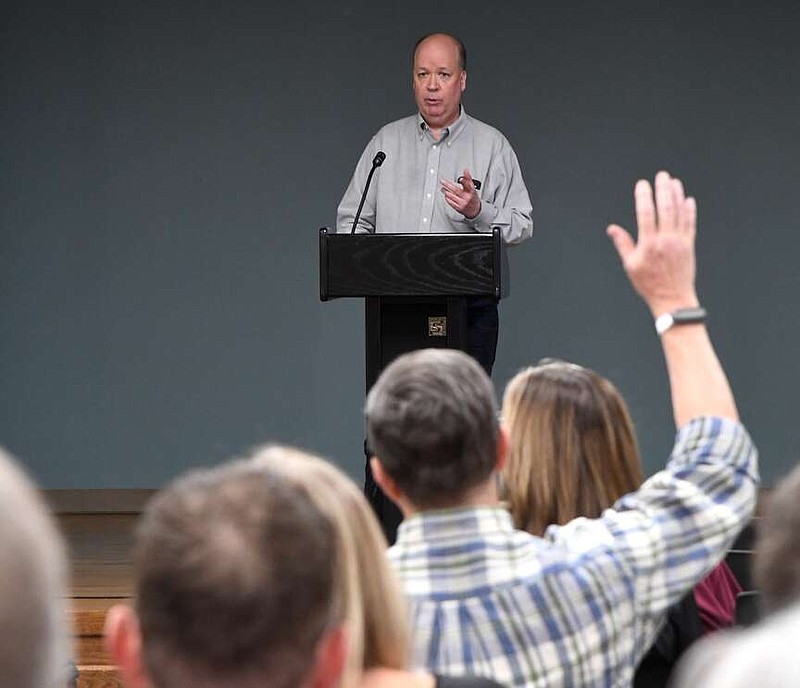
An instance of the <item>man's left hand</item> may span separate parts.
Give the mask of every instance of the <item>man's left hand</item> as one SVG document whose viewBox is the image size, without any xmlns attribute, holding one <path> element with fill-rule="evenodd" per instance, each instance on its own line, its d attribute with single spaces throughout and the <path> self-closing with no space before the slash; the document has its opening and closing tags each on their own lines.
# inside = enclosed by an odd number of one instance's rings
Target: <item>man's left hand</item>
<svg viewBox="0 0 800 688">
<path fill-rule="evenodd" d="M 441 190 L 447 203 L 454 209 L 468 219 L 474 219 L 480 213 L 481 207 L 481 202 L 469 170 L 465 169 L 459 183 L 456 183 L 446 179 L 441 179 Z"/>
</svg>

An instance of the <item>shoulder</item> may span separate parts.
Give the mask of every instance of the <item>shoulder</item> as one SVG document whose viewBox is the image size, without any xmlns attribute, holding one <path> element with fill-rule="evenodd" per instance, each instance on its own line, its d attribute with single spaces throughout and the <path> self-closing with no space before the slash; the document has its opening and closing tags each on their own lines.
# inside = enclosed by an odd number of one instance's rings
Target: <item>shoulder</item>
<svg viewBox="0 0 800 688">
<path fill-rule="evenodd" d="M 506 147 L 510 148 L 510 144 L 504 134 L 497 128 L 489 124 L 475 118 L 466 113 L 466 125 L 473 136 L 502 147 Z"/>
<path fill-rule="evenodd" d="M 512 589 L 532 591 L 547 596 L 549 590 L 566 586 L 586 591 L 592 590 L 597 580 L 606 580 L 613 589 L 606 593 L 622 604 L 631 577 L 602 534 L 593 535 L 584 534 L 579 546 L 572 545 L 535 536 L 518 530 L 507 542 L 491 542 L 487 552 L 488 568 L 493 574 L 496 588 L 507 586 Z"/>
<path fill-rule="evenodd" d="M 415 114 L 390 122 L 379 129 L 375 137 L 377 139 L 394 138 L 416 131 L 418 116 Z"/>
</svg>

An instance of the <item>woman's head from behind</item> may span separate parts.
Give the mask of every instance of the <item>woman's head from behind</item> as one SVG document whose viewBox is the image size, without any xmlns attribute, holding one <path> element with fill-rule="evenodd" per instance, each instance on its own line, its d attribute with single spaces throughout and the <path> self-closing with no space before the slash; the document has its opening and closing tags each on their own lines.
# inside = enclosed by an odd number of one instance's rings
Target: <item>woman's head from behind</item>
<svg viewBox="0 0 800 688">
<path fill-rule="evenodd" d="M 594 518 L 623 495 L 636 489 L 642 481 L 642 469 L 633 426 L 626 404 L 613 384 L 593 371 L 570 363 L 548 359 L 521 371 L 507 385 L 503 400 L 503 423 L 509 435 L 509 453 L 504 474 L 506 495 L 516 526 L 540 536 L 549 524 L 563 524 L 579 516 Z"/>
<path fill-rule="evenodd" d="M 335 533 L 337 557 L 337 585 L 350 636 L 350 681 L 364 669 L 378 667 L 401 669 L 407 667 L 408 633 L 406 612 L 400 591 L 385 555 L 387 543 L 369 504 L 360 489 L 335 466 L 319 458 L 300 451 L 286 448 L 268 447 L 256 454 L 253 459 L 282 474 L 302 487 L 308 498 L 329 520 Z"/>
</svg>

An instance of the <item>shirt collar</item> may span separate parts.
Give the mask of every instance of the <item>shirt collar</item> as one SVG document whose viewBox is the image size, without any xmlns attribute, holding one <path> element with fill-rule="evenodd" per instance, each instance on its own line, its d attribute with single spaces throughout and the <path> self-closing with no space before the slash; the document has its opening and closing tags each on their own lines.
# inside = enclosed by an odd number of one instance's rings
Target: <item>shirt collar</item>
<svg viewBox="0 0 800 688">
<path fill-rule="evenodd" d="M 463 539 L 466 533 L 470 537 L 485 535 L 495 535 L 500 532 L 513 533 L 515 529 L 509 512 L 501 506 L 494 507 L 465 507 L 421 512 L 407 518 L 398 527 L 398 542 L 431 542 L 435 540 Z"/>
<path fill-rule="evenodd" d="M 465 128 L 467 117 L 463 104 L 460 107 L 459 117 L 449 126 L 443 129 L 443 134 L 440 140 L 448 139 L 452 140 Z M 421 141 L 429 128 L 422 115 L 418 111 L 417 116 L 417 121 L 418 125 L 417 129 L 419 138 Z"/>
</svg>

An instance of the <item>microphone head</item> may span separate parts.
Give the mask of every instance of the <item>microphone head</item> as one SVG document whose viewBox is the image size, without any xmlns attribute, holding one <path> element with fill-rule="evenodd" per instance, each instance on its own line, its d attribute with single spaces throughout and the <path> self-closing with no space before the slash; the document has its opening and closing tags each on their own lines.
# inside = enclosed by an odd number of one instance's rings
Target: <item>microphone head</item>
<svg viewBox="0 0 800 688">
<path fill-rule="evenodd" d="M 373 160 L 373 165 L 377 167 L 382 165 L 386 158 L 386 154 L 382 151 L 378 151 L 376 155 Z"/>
</svg>

